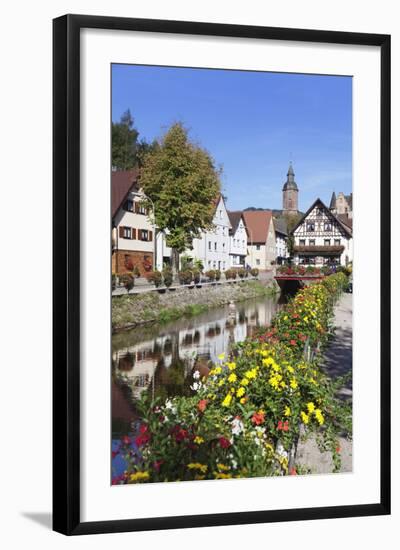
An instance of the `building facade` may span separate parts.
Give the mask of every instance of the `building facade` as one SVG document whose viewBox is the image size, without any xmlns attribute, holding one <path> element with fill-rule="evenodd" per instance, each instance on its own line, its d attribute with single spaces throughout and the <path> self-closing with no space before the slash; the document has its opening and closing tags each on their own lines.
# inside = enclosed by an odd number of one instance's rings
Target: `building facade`
<svg viewBox="0 0 400 550">
<path fill-rule="evenodd" d="M 142 276 L 148 272 L 152 271 L 154 263 L 154 237 L 155 229 L 149 217 L 149 213 L 141 204 L 144 197 L 138 182 L 138 172 L 134 171 L 120 171 L 112 172 L 112 273 L 123 274 L 137 269 Z"/>
<path fill-rule="evenodd" d="M 351 219 L 352 219 L 353 215 L 353 200 L 352 193 L 346 196 L 343 192 L 339 192 L 337 196 L 333 191 L 330 203 L 330 209 L 333 214 Z"/>
<path fill-rule="evenodd" d="M 188 251 L 184 254 L 203 262 L 204 270 L 217 269 L 224 271 L 230 267 L 229 249 L 230 243 L 230 237 L 229 233 L 231 229 L 231 225 L 223 196 L 221 194 L 217 200 L 213 222 L 213 229 L 202 233 L 201 237 L 193 240 L 192 249 Z"/>
<path fill-rule="evenodd" d="M 331 212 L 321 200 L 317 199 L 292 230 L 292 234 L 294 238 L 294 260 L 296 264 L 329 265 L 335 264 L 346 265 L 353 260 L 353 241 L 351 228 L 347 226 Z"/>
<path fill-rule="evenodd" d="M 276 243 L 276 260 L 277 264 L 282 264 L 286 261 L 289 256 L 287 245 L 288 233 L 286 221 L 282 218 L 273 218 L 273 222 L 275 231 Z"/>
<path fill-rule="evenodd" d="M 243 266 L 245 268 L 248 242 L 248 235 L 242 212 L 238 211 L 233 212 L 228 212 L 231 228 L 229 232 L 230 239 L 229 240 L 229 266 L 238 268 Z"/>
<path fill-rule="evenodd" d="M 272 220 L 272 211 L 243 211 L 243 217 L 248 235 L 248 244 L 247 249 L 246 264 L 252 268 L 257 268 L 261 270 L 266 270 L 271 268 L 276 262 L 276 242 L 274 226 Z"/>
</svg>

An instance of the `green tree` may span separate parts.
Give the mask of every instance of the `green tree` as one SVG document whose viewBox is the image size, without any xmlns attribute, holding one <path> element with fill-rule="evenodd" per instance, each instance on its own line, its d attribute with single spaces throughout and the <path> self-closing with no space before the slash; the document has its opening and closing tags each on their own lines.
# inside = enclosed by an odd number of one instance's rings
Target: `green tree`
<svg viewBox="0 0 400 550">
<path fill-rule="evenodd" d="M 288 238 L 286 244 L 290 259 L 294 254 L 294 243 L 295 245 L 294 237 L 292 233 L 293 230 L 302 217 L 301 214 L 285 214 L 283 217 L 285 220 L 287 226 Z"/>
<path fill-rule="evenodd" d="M 155 222 L 161 231 L 165 232 L 167 245 L 171 247 L 171 264 L 175 274 L 178 268 L 179 256 L 185 249 L 192 247 L 193 239 L 200 236 L 201 231 L 211 229 L 215 208 L 215 202 L 220 192 L 220 172 L 214 165 L 214 161 L 205 150 L 189 140 L 187 131 L 181 123 L 176 123 L 166 133 L 158 147 L 154 147 L 144 158 L 143 166 L 141 170 L 141 184 L 146 195 L 155 203 Z"/>
<path fill-rule="evenodd" d="M 137 154 L 138 148 L 138 132 L 134 127 L 134 120 L 129 109 L 123 113 L 118 123 L 112 123 L 112 166 L 118 170 L 128 170 L 138 166 L 138 158 Z"/>
</svg>

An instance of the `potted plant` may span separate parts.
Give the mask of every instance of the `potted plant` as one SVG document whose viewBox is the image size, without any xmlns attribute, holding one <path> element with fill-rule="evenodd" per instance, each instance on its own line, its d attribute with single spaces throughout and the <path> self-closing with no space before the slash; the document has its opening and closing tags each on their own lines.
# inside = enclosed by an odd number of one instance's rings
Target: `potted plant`
<svg viewBox="0 0 400 550">
<path fill-rule="evenodd" d="M 216 271 L 215 269 L 215 280 L 218 281 L 220 280 L 221 276 L 221 272 L 218 268 Z"/>
<path fill-rule="evenodd" d="M 205 273 L 205 274 L 212 283 L 215 280 L 216 276 L 216 271 L 214 270 L 210 270 Z"/>
<path fill-rule="evenodd" d="M 160 285 L 161 287 L 162 279 L 162 273 L 157 270 L 155 270 L 147 275 L 147 280 L 152 283 L 158 288 Z"/>
<path fill-rule="evenodd" d="M 121 280 L 122 284 L 125 288 L 127 292 L 128 293 L 134 286 L 134 278 L 133 273 L 126 273 L 121 276 Z"/>
<path fill-rule="evenodd" d="M 164 284 L 168 289 L 172 284 L 173 278 L 173 274 L 171 269 L 169 268 L 164 268 L 164 270 L 162 271 L 163 281 L 164 279 Z"/>
<path fill-rule="evenodd" d="M 256 268 L 252 268 L 250 269 L 250 273 L 253 277 L 257 277 L 259 273 L 259 270 Z"/>
<path fill-rule="evenodd" d="M 245 277 L 246 273 L 245 269 L 243 268 L 239 268 L 237 271 L 237 273 L 242 280 Z"/>
</svg>

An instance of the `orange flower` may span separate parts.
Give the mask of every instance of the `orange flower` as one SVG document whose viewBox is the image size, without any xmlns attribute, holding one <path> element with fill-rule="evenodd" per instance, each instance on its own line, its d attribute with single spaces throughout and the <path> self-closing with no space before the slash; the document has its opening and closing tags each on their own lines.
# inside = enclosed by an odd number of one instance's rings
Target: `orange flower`
<svg viewBox="0 0 400 550">
<path fill-rule="evenodd" d="M 197 407 L 200 412 L 204 412 L 205 408 L 206 409 L 208 402 L 208 400 L 204 399 L 203 399 L 199 401 Z"/>
<path fill-rule="evenodd" d="M 251 419 L 251 420 L 254 424 L 258 425 L 262 424 L 265 420 L 265 414 L 263 411 L 259 411 L 256 413 L 254 413 Z"/>
</svg>

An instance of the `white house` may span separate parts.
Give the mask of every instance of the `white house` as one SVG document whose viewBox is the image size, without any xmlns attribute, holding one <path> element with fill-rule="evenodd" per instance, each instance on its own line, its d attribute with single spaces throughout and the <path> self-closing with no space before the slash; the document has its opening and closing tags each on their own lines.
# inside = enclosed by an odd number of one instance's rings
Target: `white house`
<svg viewBox="0 0 400 550">
<path fill-rule="evenodd" d="M 112 272 L 120 274 L 133 271 L 136 267 L 142 275 L 152 270 L 154 261 L 154 227 L 145 208 L 141 204 L 143 196 L 137 180 L 138 173 L 134 170 L 127 171 L 116 171 L 112 173 L 112 194 L 111 198 L 112 208 Z"/>
<path fill-rule="evenodd" d="M 334 264 L 347 265 L 353 258 L 353 241 L 351 228 L 343 222 L 329 210 L 321 200 L 317 199 L 299 221 L 292 231 L 294 238 L 294 260 L 296 264 L 310 264 L 317 265 Z"/>
<path fill-rule="evenodd" d="M 286 221 L 282 218 L 273 218 L 273 222 L 275 231 L 276 243 L 276 255 L 277 263 L 280 264 L 284 263 L 289 256 L 287 246 L 288 234 Z"/>
<path fill-rule="evenodd" d="M 275 263 L 276 257 L 276 242 L 274 226 L 272 220 L 272 212 L 264 210 L 262 211 L 244 211 L 243 215 L 248 235 L 248 244 L 247 249 L 246 264 L 253 268 L 257 268 L 261 270 L 267 270 Z"/>
<path fill-rule="evenodd" d="M 231 228 L 229 232 L 230 237 L 229 250 L 229 267 L 244 267 L 247 253 L 248 236 L 243 216 L 241 211 L 235 211 L 233 212 L 228 212 L 228 216 L 231 224 Z"/>
<path fill-rule="evenodd" d="M 213 221 L 213 229 L 202 233 L 201 237 L 193 240 L 193 248 L 185 253 L 194 258 L 202 261 L 205 270 L 216 269 L 224 271 L 230 267 L 229 258 L 229 242 L 230 238 L 229 233 L 231 226 L 224 200 L 221 194 L 217 201 Z"/>
</svg>

